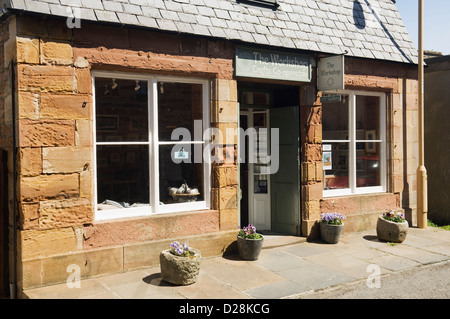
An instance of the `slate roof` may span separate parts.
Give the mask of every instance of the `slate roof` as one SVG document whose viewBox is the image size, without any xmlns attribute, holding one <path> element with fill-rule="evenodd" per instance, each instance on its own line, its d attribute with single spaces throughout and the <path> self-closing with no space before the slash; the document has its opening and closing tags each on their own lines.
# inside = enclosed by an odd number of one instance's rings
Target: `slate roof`
<svg viewBox="0 0 450 319">
<path fill-rule="evenodd" d="M 335 54 L 344 54 L 350 56 L 408 63 L 417 63 L 417 50 L 412 43 L 395 4 L 390 0 L 278 0 L 279 7 L 275 10 L 251 5 L 235 0 L 40 0 L 3 0 L 3 6 L 7 8 L 66 17 L 73 16 L 86 20 L 106 22 L 145 27 L 162 30 L 240 41 L 251 44 L 257 44 Z"/>
</svg>

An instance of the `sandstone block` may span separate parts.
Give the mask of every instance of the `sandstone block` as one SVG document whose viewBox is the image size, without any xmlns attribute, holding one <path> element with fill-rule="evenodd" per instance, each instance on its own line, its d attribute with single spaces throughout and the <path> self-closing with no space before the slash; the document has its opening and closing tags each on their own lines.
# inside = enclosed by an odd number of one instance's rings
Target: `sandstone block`
<svg viewBox="0 0 450 319">
<path fill-rule="evenodd" d="M 21 213 L 19 216 L 19 224 L 21 225 L 22 229 L 35 229 L 39 227 L 39 203 L 22 203 L 21 206 Z"/>
<path fill-rule="evenodd" d="M 42 162 L 43 172 L 47 174 L 52 173 L 66 173 L 81 172 L 91 165 L 91 149 L 87 147 L 47 147 L 42 149 Z"/>
<path fill-rule="evenodd" d="M 228 209 L 234 209 L 238 207 L 238 188 L 236 187 L 222 187 L 224 188 L 220 188 L 219 192 L 220 196 L 219 201 L 219 210 Z"/>
<path fill-rule="evenodd" d="M 22 259 L 27 259 L 56 254 L 66 253 L 70 251 L 75 251 L 77 248 L 77 243 L 75 231 L 71 226 L 66 228 L 62 228 L 46 230 L 27 230 L 19 231 L 19 243 L 21 247 L 22 255 Z"/>
<path fill-rule="evenodd" d="M 35 38 L 21 37 L 17 37 L 17 63 L 39 64 L 39 39 Z"/>
<path fill-rule="evenodd" d="M 74 92 L 76 88 L 75 73 L 73 68 L 71 67 L 48 65 L 28 65 L 18 64 L 18 89 L 24 91 L 60 92 Z"/>
<path fill-rule="evenodd" d="M 307 185 L 303 185 L 302 188 L 302 199 L 306 201 L 317 201 L 322 199 L 323 197 L 323 184 L 319 182 L 315 182 L 317 183 L 311 183 Z"/>
<path fill-rule="evenodd" d="M 306 201 L 302 202 L 302 213 L 305 218 L 303 219 L 312 220 L 316 220 L 320 219 L 321 211 L 321 205 L 319 200 L 309 200 L 311 201 Z"/>
<path fill-rule="evenodd" d="M 65 283 L 70 273 L 66 270 L 70 270 L 69 266 L 74 265 L 78 266 L 81 273 L 81 278 L 86 278 L 108 274 L 119 273 L 123 271 L 123 247 L 113 247 L 109 248 L 95 250 L 69 253 L 70 249 L 66 249 L 66 254 L 42 259 L 42 280 L 43 284 L 51 284 L 60 282 Z"/>
<path fill-rule="evenodd" d="M 61 199 L 73 197 L 79 195 L 79 179 L 78 174 L 70 174 L 66 175 L 41 175 L 33 177 L 21 177 L 20 188 L 21 199 L 24 201 L 36 201 L 50 199 Z"/>
<path fill-rule="evenodd" d="M 74 145 L 75 141 L 75 122 L 71 120 L 20 120 L 19 135 L 19 142 L 21 147 L 58 146 L 67 146 Z"/>
<path fill-rule="evenodd" d="M 39 103 L 40 97 L 39 93 L 35 92 L 18 92 L 18 114 L 19 118 L 35 119 L 39 119 Z"/>
<path fill-rule="evenodd" d="M 41 201 L 39 209 L 39 225 L 41 229 L 50 228 L 59 228 L 74 225 L 79 225 L 92 222 L 93 218 L 93 209 L 90 200 L 81 198 L 83 199 L 56 200 L 48 201 Z"/>
<path fill-rule="evenodd" d="M 76 71 L 76 82 L 77 92 L 81 94 L 92 94 L 92 80 L 90 70 L 87 68 L 77 68 Z"/>
<path fill-rule="evenodd" d="M 216 123 L 215 127 L 214 128 L 217 134 L 215 136 L 215 143 L 222 144 L 238 144 L 238 132 L 237 123 Z"/>
<path fill-rule="evenodd" d="M 220 211 L 220 229 L 221 231 L 230 230 L 236 230 L 239 226 L 239 215 L 237 207 L 236 209 L 224 209 Z"/>
<path fill-rule="evenodd" d="M 54 94 L 44 93 L 41 95 L 40 112 L 40 117 L 44 119 L 89 119 L 92 106 L 92 99 L 90 96 L 70 94 Z"/>
<path fill-rule="evenodd" d="M 232 122 L 237 123 L 238 112 L 237 107 L 237 102 L 223 101 L 213 101 L 213 103 L 211 103 L 212 111 L 211 109 L 212 121 L 214 123 L 219 123 Z"/>
<path fill-rule="evenodd" d="M 80 197 L 87 198 L 93 198 L 94 192 L 93 185 L 92 174 L 90 170 L 86 170 L 80 173 Z"/>
<path fill-rule="evenodd" d="M 77 146 L 92 146 L 93 140 L 93 134 L 91 128 L 93 123 L 89 120 L 76 120 L 75 144 Z"/>
<path fill-rule="evenodd" d="M 302 183 L 306 183 L 317 180 L 316 179 L 316 166 L 314 162 L 305 162 L 301 163 L 301 179 Z"/>
<path fill-rule="evenodd" d="M 65 65 L 71 65 L 73 62 L 73 56 L 72 47 L 70 43 L 47 41 L 49 40 L 44 40 L 41 42 L 42 58 L 42 63 L 54 64 Z"/>
<path fill-rule="evenodd" d="M 215 186 L 220 188 L 230 186 L 234 186 L 238 185 L 238 180 L 239 178 L 238 173 L 237 166 L 214 166 L 213 171 L 213 182 Z"/>
<path fill-rule="evenodd" d="M 42 161 L 41 148 L 20 148 L 20 171 L 21 175 L 28 176 L 36 176 L 42 173 Z"/>
<path fill-rule="evenodd" d="M 217 79 L 213 82 L 212 86 L 213 90 L 212 91 L 212 100 L 223 101 L 237 102 L 237 86 L 236 81 L 232 80 L 224 79 Z"/>
<path fill-rule="evenodd" d="M 26 260 L 22 262 L 22 267 L 20 268 L 19 266 L 19 277 L 21 274 L 23 288 L 25 288 L 42 285 L 42 281 L 41 274 L 42 274 L 41 267 L 41 259 L 33 259 L 29 260 Z"/>
</svg>

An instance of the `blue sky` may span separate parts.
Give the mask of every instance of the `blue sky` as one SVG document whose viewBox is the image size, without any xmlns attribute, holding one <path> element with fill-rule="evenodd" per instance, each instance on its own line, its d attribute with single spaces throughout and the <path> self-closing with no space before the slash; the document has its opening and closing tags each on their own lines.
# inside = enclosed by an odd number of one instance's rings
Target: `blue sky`
<svg viewBox="0 0 450 319">
<path fill-rule="evenodd" d="M 450 18 L 449 14 L 450 10 L 450 0 L 424 0 L 424 50 L 430 50 L 442 52 L 445 56 L 450 54 Z M 397 0 L 396 3 L 404 23 L 412 40 L 418 49 L 418 0 Z"/>
</svg>

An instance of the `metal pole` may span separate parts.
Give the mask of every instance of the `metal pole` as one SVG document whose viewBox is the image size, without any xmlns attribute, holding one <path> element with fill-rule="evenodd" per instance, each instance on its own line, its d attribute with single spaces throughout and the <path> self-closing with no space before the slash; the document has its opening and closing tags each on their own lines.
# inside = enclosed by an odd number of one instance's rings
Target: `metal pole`
<svg viewBox="0 0 450 319">
<path fill-rule="evenodd" d="M 418 116 L 419 124 L 418 122 L 419 130 L 419 166 L 417 170 L 417 224 L 419 228 L 427 228 L 427 222 L 428 201 L 427 196 L 427 173 L 424 161 L 424 66 L 423 33 L 423 0 L 419 0 L 419 43 L 418 82 Z"/>
</svg>

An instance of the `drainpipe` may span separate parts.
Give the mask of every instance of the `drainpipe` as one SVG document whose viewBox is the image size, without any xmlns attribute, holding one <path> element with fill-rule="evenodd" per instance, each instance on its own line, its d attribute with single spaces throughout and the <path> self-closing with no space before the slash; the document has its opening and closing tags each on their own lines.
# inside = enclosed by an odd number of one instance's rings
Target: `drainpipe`
<svg viewBox="0 0 450 319">
<path fill-rule="evenodd" d="M 11 60 L 10 64 L 11 80 L 12 107 L 12 139 L 13 171 L 13 226 L 12 224 L 13 232 L 13 265 L 12 270 L 13 274 L 10 277 L 10 299 L 17 299 L 17 205 L 16 201 L 17 193 L 17 179 L 16 156 L 17 158 L 16 149 L 16 109 L 15 88 L 16 90 L 15 82 L 16 78 L 14 60 Z"/>
<path fill-rule="evenodd" d="M 419 80 L 418 94 L 419 112 L 418 116 L 419 120 L 419 166 L 417 170 L 417 223 L 419 228 L 427 228 L 427 213 L 428 209 L 427 186 L 427 173 L 424 162 L 424 89 L 424 71 L 423 36 L 423 0 L 419 0 L 419 68 L 418 72 Z"/>
</svg>

